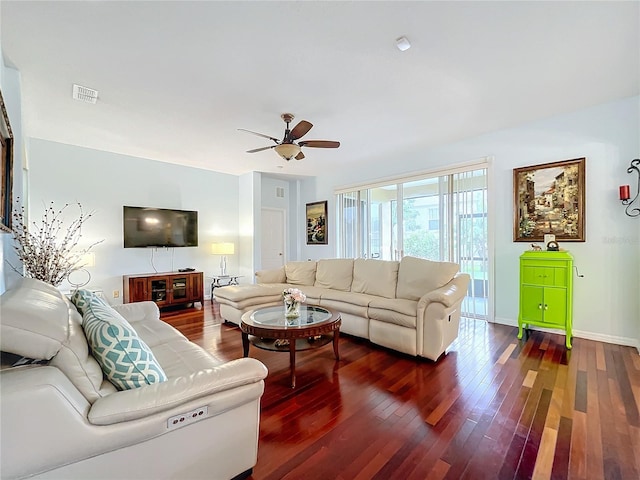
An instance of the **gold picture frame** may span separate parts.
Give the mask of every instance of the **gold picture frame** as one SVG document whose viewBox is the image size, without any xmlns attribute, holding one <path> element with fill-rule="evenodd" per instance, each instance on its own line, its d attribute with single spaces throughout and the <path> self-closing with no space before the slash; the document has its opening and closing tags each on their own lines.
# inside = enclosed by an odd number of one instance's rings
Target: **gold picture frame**
<svg viewBox="0 0 640 480">
<path fill-rule="evenodd" d="M 11 232 L 12 222 L 12 216 L 11 218 L 13 200 L 12 196 L 13 180 L 13 153 L 14 139 L 3 97 L 0 91 L 0 126 L 1 160 L 0 211 L 0 231 Z"/>
<path fill-rule="evenodd" d="M 558 242 L 585 242 L 585 178 L 586 158 L 573 159 L 513 169 L 514 197 L 514 242 L 529 242 L 544 241 L 544 234 L 553 234 Z"/>
<path fill-rule="evenodd" d="M 306 229 L 307 245 L 328 245 L 327 217 L 327 201 L 320 201 L 306 204 Z"/>
</svg>

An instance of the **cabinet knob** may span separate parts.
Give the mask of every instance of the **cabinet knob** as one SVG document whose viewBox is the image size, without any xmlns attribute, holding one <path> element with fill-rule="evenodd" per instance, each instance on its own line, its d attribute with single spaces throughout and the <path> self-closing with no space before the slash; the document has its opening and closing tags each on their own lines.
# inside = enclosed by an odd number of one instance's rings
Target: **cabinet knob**
<svg viewBox="0 0 640 480">
<path fill-rule="evenodd" d="M 538 307 L 541 311 L 542 309 L 542 304 L 539 304 Z"/>
<path fill-rule="evenodd" d="M 548 310 L 548 306 L 546 303 L 544 306 L 544 310 Z"/>
</svg>

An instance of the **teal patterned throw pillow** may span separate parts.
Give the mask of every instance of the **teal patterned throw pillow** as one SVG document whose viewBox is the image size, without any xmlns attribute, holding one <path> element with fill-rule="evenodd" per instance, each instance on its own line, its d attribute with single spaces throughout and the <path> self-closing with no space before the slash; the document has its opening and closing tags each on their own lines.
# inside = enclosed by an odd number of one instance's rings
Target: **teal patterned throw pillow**
<svg viewBox="0 0 640 480">
<path fill-rule="evenodd" d="M 76 307 L 81 314 L 84 314 L 86 309 L 91 305 L 93 307 L 98 307 L 98 306 L 110 309 L 112 310 L 109 304 L 105 300 L 94 293 L 88 290 L 83 289 L 79 289 L 74 291 L 71 297 L 71 301 Z M 122 321 L 126 321 L 123 317 Z"/>
<path fill-rule="evenodd" d="M 100 365 L 107 378 L 120 390 L 136 388 L 145 385 L 166 381 L 167 377 L 155 358 L 151 350 L 127 321 L 100 298 L 85 290 L 78 290 L 72 297 L 72 301 L 83 314 L 83 328 L 93 355 Z"/>
</svg>

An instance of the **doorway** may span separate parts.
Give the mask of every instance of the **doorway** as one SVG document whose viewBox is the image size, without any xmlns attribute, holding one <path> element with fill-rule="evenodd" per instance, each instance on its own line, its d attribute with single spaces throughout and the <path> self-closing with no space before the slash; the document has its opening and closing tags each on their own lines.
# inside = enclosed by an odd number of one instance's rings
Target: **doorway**
<svg viewBox="0 0 640 480">
<path fill-rule="evenodd" d="M 285 223 L 286 213 L 284 209 L 262 208 L 261 213 L 261 262 L 260 269 L 277 269 L 285 265 L 286 257 L 285 252 L 286 250 L 286 221 Z"/>
</svg>

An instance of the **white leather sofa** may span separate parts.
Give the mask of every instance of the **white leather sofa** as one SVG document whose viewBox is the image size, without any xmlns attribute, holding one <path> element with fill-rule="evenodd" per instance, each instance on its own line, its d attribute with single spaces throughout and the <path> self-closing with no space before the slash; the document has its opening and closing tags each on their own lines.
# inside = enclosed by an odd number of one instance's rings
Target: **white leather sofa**
<svg viewBox="0 0 640 480">
<path fill-rule="evenodd" d="M 189 341 L 174 328 L 160 320 L 157 306 L 152 301 L 114 306 L 149 347 L 166 375 L 165 381 L 120 391 L 104 377 L 100 366 L 89 351 L 80 315 L 73 304 L 54 287 L 34 279 L 24 279 L 21 284 L 1 296 L 1 344 L 3 364 L 0 374 L 1 404 L 1 458 L 0 475 L 3 479 L 28 478 L 83 479 L 165 479 L 229 479 L 248 476 L 257 460 L 260 402 L 267 370 L 259 361 L 249 358 L 223 362 Z M 9 367 L 6 363 L 21 356 L 45 361 L 41 364 Z"/>
<path fill-rule="evenodd" d="M 222 287 L 216 290 L 216 299 L 220 304 L 220 312 L 225 320 L 239 325 L 242 314 L 259 307 L 282 304 L 282 291 L 289 287 L 297 287 L 305 293 L 308 303 L 328 307 L 341 312 L 342 321 L 341 332 L 368 339 L 373 343 L 415 356 L 425 357 L 435 361 L 458 336 L 461 303 L 466 295 L 470 278 L 468 274 L 458 273 L 459 265 L 448 262 L 438 262 L 407 256 L 398 262 L 373 259 L 326 259 L 304 262 L 289 262 L 281 269 L 256 272 L 257 284 Z"/>
</svg>

